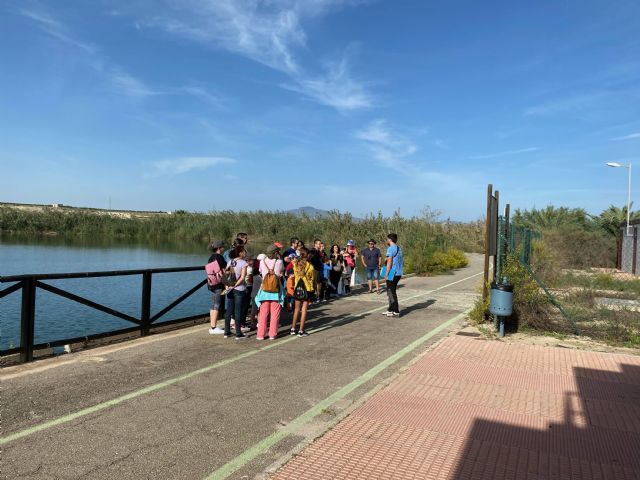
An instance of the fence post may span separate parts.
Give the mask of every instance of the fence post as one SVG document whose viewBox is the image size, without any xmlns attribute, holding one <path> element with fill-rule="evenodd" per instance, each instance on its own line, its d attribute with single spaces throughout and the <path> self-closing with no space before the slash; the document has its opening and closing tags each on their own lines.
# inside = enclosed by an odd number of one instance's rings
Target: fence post
<svg viewBox="0 0 640 480">
<path fill-rule="evenodd" d="M 150 327 L 151 305 L 151 297 L 152 275 L 152 271 L 145 271 L 143 274 L 141 307 L 141 335 L 144 336 L 148 335 Z"/>
<path fill-rule="evenodd" d="M 489 184 L 487 191 L 487 210 L 485 222 L 485 247 L 484 270 L 483 282 L 482 297 L 484 303 L 488 297 L 488 290 L 487 285 L 489 278 L 490 254 L 489 256 L 490 240 L 490 228 L 491 206 L 491 201 L 493 193 L 492 188 L 493 190 L 492 184 Z"/>
<path fill-rule="evenodd" d="M 35 308 L 36 286 L 36 282 L 35 278 L 31 277 L 22 281 L 22 295 L 21 318 L 21 347 L 20 358 L 21 362 L 29 362 L 33 361 L 35 321 Z"/>
<path fill-rule="evenodd" d="M 633 231 L 634 232 L 633 237 L 632 260 L 632 274 L 637 274 L 638 251 L 638 228 L 634 228 Z"/>
<path fill-rule="evenodd" d="M 501 283 L 502 271 L 503 266 L 504 262 L 504 252 L 505 244 L 504 240 L 505 222 L 504 218 L 501 216 L 499 216 L 498 221 L 498 236 L 497 243 L 496 262 L 495 273 L 494 278 L 496 279 L 496 283 Z"/>
</svg>

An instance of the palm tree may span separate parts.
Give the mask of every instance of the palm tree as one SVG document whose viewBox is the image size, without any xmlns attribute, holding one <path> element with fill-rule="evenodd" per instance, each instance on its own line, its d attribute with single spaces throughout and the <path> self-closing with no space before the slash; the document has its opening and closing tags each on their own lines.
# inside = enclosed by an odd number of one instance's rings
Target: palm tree
<svg viewBox="0 0 640 480">
<path fill-rule="evenodd" d="M 620 257 L 622 237 L 620 234 L 621 227 L 627 223 L 627 207 L 625 206 L 621 208 L 611 205 L 607 209 L 602 212 L 599 216 L 594 218 L 600 227 L 606 232 L 612 235 L 616 238 L 616 250 L 618 253 L 617 263 L 620 267 Z M 630 221 L 640 220 L 640 212 L 635 211 L 630 213 Z"/>
<path fill-rule="evenodd" d="M 595 218 L 599 226 L 608 233 L 617 237 L 619 237 L 620 228 L 627 223 L 627 207 L 625 206 L 621 208 L 611 205 L 598 216 Z M 633 212 L 632 210 L 630 217 L 630 221 L 640 220 L 640 211 Z"/>
</svg>

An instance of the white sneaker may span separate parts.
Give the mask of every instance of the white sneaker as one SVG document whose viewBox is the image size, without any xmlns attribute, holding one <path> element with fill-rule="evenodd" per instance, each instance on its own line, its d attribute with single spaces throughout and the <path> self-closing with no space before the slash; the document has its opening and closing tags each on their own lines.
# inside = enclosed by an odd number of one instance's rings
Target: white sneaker
<svg viewBox="0 0 640 480">
<path fill-rule="evenodd" d="M 388 316 L 393 313 L 389 311 L 386 311 L 381 313 L 383 314 L 381 315 L 386 316 Z"/>
<path fill-rule="evenodd" d="M 223 334 L 224 332 L 224 330 L 218 327 L 214 327 L 216 328 L 209 328 L 208 332 L 209 332 L 210 335 Z"/>
</svg>

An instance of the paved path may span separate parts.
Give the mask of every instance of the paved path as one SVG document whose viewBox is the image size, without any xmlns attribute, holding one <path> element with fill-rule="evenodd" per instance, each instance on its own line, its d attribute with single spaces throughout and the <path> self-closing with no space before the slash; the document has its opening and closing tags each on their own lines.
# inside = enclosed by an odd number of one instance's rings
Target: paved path
<svg viewBox="0 0 640 480">
<path fill-rule="evenodd" d="M 207 335 L 205 325 L 1 370 L 2 457 L 0 472 L 2 478 L 67 479 L 153 478 L 158 479 L 253 478 L 332 426 L 346 412 L 460 322 L 475 297 L 482 270 L 482 257 L 473 255 L 469 267 L 448 276 L 403 279 L 399 293 L 403 317 L 391 320 L 379 314 L 387 307 L 384 295 L 360 294 L 312 309 L 309 338 L 300 339 L 283 334 L 276 342 L 238 341 Z"/>
<path fill-rule="evenodd" d="M 390 479 L 617 479 L 640 479 L 640 357 L 504 343 L 465 336 L 463 331 L 446 339 L 416 362 L 413 366 L 280 470 L 271 480 Z"/>
</svg>

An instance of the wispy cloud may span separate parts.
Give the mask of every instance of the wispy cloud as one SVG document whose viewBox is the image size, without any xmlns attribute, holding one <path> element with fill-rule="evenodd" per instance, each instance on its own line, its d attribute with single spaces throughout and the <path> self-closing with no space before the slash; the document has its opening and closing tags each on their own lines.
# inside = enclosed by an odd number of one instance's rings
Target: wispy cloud
<svg viewBox="0 0 640 480">
<path fill-rule="evenodd" d="M 373 100 L 367 89 L 367 84 L 351 76 L 348 58 L 344 55 L 328 62 L 323 74 L 317 75 L 309 73 L 302 65 L 295 52 L 307 49 L 307 36 L 302 24 L 307 19 L 320 17 L 333 11 L 364 2 L 352 0 L 274 0 L 263 2 L 252 0 L 187 0 L 168 4 L 146 4 L 148 9 L 141 11 L 137 25 L 161 29 L 172 34 L 184 37 L 208 47 L 225 50 L 242 56 L 272 69 L 282 72 L 291 80 L 281 87 L 301 93 L 319 103 L 344 111 L 371 107 Z"/>
<path fill-rule="evenodd" d="M 618 141 L 634 139 L 640 138 L 640 132 L 635 132 L 637 133 L 633 133 L 626 135 L 612 138 L 611 140 Z"/>
<path fill-rule="evenodd" d="M 220 165 L 236 163 L 236 160 L 228 157 L 180 157 L 182 158 L 169 159 L 153 162 L 152 164 L 155 169 L 157 174 L 163 174 L 174 175 L 186 173 L 195 170 L 202 170 Z"/>
<path fill-rule="evenodd" d="M 411 141 L 403 136 L 392 131 L 388 126 L 386 120 L 378 119 L 371 122 L 364 128 L 355 133 L 355 137 L 366 142 L 374 157 L 380 165 L 404 173 L 407 169 L 406 157 L 413 155 L 418 150 L 416 145 Z"/>
<path fill-rule="evenodd" d="M 427 185 L 431 192 L 435 191 L 445 194 L 459 195 L 473 187 L 468 180 L 471 175 L 451 174 L 426 168 L 424 159 L 416 158 L 419 149 L 409 135 L 402 134 L 391 128 L 386 120 L 378 119 L 371 122 L 362 129 L 354 133 L 355 137 L 365 142 L 378 164 L 397 173 L 404 178 L 404 182 L 395 185 L 405 189 L 405 193 L 409 191 L 414 192 L 423 192 Z"/>
<path fill-rule="evenodd" d="M 19 13 L 37 23 L 41 30 L 60 41 L 78 48 L 90 54 L 96 54 L 96 49 L 93 45 L 81 41 L 74 37 L 65 25 L 45 11 L 26 8 L 19 10 Z"/>
<path fill-rule="evenodd" d="M 86 56 L 86 63 L 97 72 L 104 75 L 105 79 L 113 89 L 125 95 L 136 98 L 141 98 L 164 93 L 148 86 L 141 80 L 128 72 L 122 67 L 111 62 L 100 50 L 97 46 L 77 38 L 68 26 L 48 12 L 40 8 L 36 8 L 19 10 L 20 14 L 31 20 L 44 32 L 58 41 L 82 51 Z"/>
<path fill-rule="evenodd" d="M 161 95 L 165 93 L 151 88 L 134 76 L 118 67 L 114 67 L 109 70 L 107 77 L 112 86 L 121 92 L 131 97 L 141 98 L 156 95 Z"/>
<path fill-rule="evenodd" d="M 228 102 L 227 98 L 219 94 L 210 92 L 209 90 L 202 85 L 196 85 L 192 84 L 190 85 L 186 85 L 181 88 L 181 91 L 196 98 L 217 109 L 226 109 Z"/>
<path fill-rule="evenodd" d="M 372 97 L 366 88 L 366 84 L 353 78 L 350 73 L 348 59 L 344 57 L 338 62 L 329 65 L 324 76 L 313 78 L 304 77 L 294 78 L 296 83 L 292 85 L 283 84 L 283 87 L 303 94 L 307 96 L 321 104 L 335 108 L 340 111 L 352 110 L 371 107 L 373 103 Z"/>
<path fill-rule="evenodd" d="M 586 110 L 601 106 L 603 102 L 611 97 L 611 93 L 607 91 L 598 91 L 566 96 L 549 100 L 540 104 L 529 107 L 524 110 L 524 115 L 529 116 L 543 116 L 577 112 Z"/>
<path fill-rule="evenodd" d="M 495 153 L 480 155 L 473 156 L 467 157 L 470 159 L 486 159 L 497 158 L 507 156 L 517 155 L 532 152 L 538 151 L 541 149 L 537 147 L 530 147 L 514 150 L 512 150 Z"/>
</svg>

